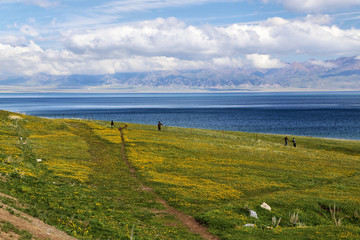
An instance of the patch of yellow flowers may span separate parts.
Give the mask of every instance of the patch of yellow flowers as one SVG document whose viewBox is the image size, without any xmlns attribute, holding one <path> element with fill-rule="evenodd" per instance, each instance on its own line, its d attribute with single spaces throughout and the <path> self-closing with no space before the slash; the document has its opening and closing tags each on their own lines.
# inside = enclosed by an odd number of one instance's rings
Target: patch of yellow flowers
<svg viewBox="0 0 360 240">
<path fill-rule="evenodd" d="M 91 128 L 94 133 L 102 138 L 107 140 L 110 142 L 118 144 L 122 142 L 121 140 L 120 133 L 118 129 L 114 127 L 112 127 L 114 128 L 104 127 L 94 122 L 87 122 L 87 125 Z"/>
</svg>

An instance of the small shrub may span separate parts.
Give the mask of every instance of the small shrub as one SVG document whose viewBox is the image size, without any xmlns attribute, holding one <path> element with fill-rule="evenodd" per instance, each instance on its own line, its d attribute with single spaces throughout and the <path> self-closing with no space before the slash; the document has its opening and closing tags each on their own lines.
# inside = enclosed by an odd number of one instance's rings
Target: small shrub
<svg viewBox="0 0 360 240">
<path fill-rule="evenodd" d="M 336 208 L 336 204 L 334 204 L 333 208 L 329 207 L 330 215 L 331 213 L 331 218 L 333 222 L 336 226 L 341 226 L 341 222 L 342 218 L 340 218 L 336 211 L 337 211 Z"/>
<path fill-rule="evenodd" d="M 292 214 L 289 213 L 289 217 L 290 223 L 294 226 L 296 226 L 298 224 L 299 220 L 299 212 L 295 212 Z"/>
<path fill-rule="evenodd" d="M 272 226 L 275 228 L 277 228 L 279 225 L 281 221 L 281 216 L 278 220 L 274 215 L 272 218 Z"/>
<path fill-rule="evenodd" d="M 33 239 L 33 238 L 32 234 L 24 230 L 23 230 L 21 231 L 20 231 L 19 235 L 20 235 L 18 239 L 19 240 L 29 240 Z"/>
<path fill-rule="evenodd" d="M 10 177 L 15 178 L 20 178 L 21 176 L 19 172 L 15 170 L 14 171 L 10 173 Z"/>
<path fill-rule="evenodd" d="M 298 211 L 296 212 L 295 212 L 292 214 L 289 213 L 289 219 L 291 225 L 292 223 L 292 226 L 301 227 L 307 226 L 305 224 L 299 221 L 299 211 Z"/>
<path fill-rule="evenodd" d="M 3 222 L 3 224 L 1 228 L 1 231 L 8 233 L 9 232 L 13 232 L 17 233 L 19 232 L 17 228 L 12 224 L 9 222 Z"/>
<path fill-rule="evenodd" d="M 15 215 L 15 214 L 14 210 L 8 207 L 6 209 L 11 215 Z"/>
</svg>

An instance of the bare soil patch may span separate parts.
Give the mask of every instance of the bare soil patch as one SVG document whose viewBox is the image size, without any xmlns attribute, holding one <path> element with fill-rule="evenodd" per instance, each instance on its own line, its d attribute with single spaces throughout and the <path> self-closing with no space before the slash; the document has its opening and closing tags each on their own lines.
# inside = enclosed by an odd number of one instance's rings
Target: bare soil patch
<svg viewBox="0 0 360 240">
<path fill-rule="evenodd" d="M 1 206 L 0 211 L 0 221 L 6 222 L 10 223 L 20 230 L 24 230 L 32 234 L 33 238 L 40 239 L 63 240 L 74 240 L 77 239 L 68 235 L 64 232 L 59 230 L 54 227 L 47 224 L 42 221 L 27 214 L 17 210 L 5 204 L 0 203 Z M 18 235 L 12 232 L 4 233 L 6 232 L 0 232 L 0 239 L 18 239 L 19 237 Z M 9 198 L 14 200 L 14 198 L 5 194 L 1 193 L 1 196 Z"/>
</svg>

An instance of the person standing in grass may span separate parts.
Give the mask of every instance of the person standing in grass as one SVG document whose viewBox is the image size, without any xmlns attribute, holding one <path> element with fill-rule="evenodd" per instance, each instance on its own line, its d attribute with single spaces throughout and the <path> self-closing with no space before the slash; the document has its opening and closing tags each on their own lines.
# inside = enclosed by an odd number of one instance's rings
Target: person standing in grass
<svg viewBox="0 0 360 240">
<path fill-rule="evenodd" d="M 112 119 L 111 123 L 111 127 L 114 127 L 114 123 Z"/>
<path fill-rule="evenodd" d="M 289 145 L 288 144 L 288 138 L 287 136 L 284 138 L 285 142 L 285 146 Z"/>
<path fill-rule="evenodd" d="M 161 131 L 161 126 L 163 126 L 163 125 L 159 120 L 158 125 L 158 130 Z"/>
<path fill-rule="evenodd" d="M 295 147 L 296 147 L 296 143 L 295 138 L 292 139 L 293 145 Z"/>
</svg>

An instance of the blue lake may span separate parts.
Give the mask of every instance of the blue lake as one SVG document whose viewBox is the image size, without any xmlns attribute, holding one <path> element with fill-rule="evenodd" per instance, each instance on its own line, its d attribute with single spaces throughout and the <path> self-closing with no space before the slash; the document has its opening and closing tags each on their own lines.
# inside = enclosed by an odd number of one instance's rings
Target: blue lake
<svg viewBox="0 0 360 240">
<path fill-rule="evenodd" d="M 360 140 L 360 92 L 313 92 L 257 93 L 251 92 L 247 93 L 190 93 L 182 94 L 178 93 L 164 94 L 79 94 L 72 93 L 14 94 L 0 94 L 0 109 L 23 113 L 30 115 L 53 118 L 78 118 L 148 124 L 156 125 L 159 120 L 166 126 L 170 126 L 251 132 L 311 136 L 318 137 Z"/>
</svg>

